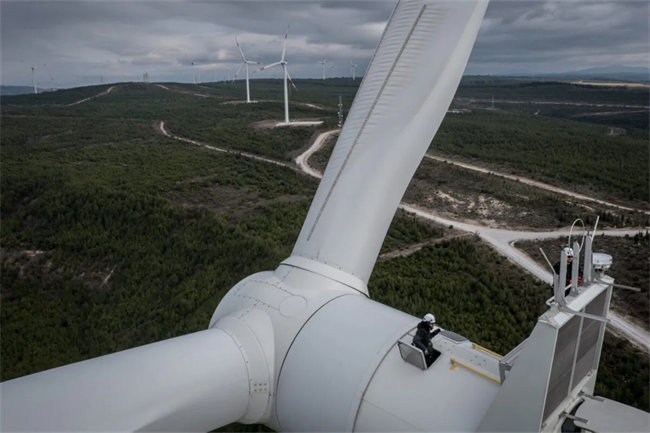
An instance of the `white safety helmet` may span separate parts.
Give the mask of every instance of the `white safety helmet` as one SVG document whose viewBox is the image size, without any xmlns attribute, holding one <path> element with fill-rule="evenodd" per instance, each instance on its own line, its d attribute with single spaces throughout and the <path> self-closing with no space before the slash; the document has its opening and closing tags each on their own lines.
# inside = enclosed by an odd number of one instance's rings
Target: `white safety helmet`
<svg viewBox="0 0 650 433">
<path fill-rule="evenodd" d="M 428 313 L 424 316 L 423 320 L 426 321 L 424 322 L 435 323 L 435 318 L 433 314 L 429 313 Z"/>
<path fill-rule="evenodd" d="M 565 253 L 567 257 L 572 257 L 574 256 L 574 252 L 572 248 L 568 247 L 564 247 L 563 250 Z"/>
</svg>

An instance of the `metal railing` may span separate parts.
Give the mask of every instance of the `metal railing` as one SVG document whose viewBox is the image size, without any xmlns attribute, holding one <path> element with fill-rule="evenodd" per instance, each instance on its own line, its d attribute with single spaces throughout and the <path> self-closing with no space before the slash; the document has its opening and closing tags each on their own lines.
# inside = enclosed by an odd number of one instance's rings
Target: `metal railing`
<svg viewBox="0 0 650 433">
<path fill-rule="evenodd" d="M 451 365 L 450 369 L 453 370 L 456 368 L 456 365 L 460 366 L 474 373 L 479 375 L 500 385 L 501 381 L 492 377 L 473 368 L 467 365 L 460 362 L 453 358 L 451 358 Z"/>
</svg>

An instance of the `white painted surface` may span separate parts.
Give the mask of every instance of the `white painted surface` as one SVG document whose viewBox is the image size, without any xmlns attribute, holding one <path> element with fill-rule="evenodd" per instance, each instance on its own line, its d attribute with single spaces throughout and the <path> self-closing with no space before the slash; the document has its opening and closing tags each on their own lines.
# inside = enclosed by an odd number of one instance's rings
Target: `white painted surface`
<svg viewBox="0 0 650 433">
<path fill-rule="evenodd" d="M 576 425 L 588 431 L 599 432 L 646 432 L 650 431 L 650 414 L 620 403 L 607 399 L 597 400 L 586 398 L 575 413 L 576 417 L 588 420 L 586 421 L 578 420 L 574 421 Z"/>
<path fill-rule="evenodd" d="M 552 364 L 557 333 L 557 329 L 546 323 L 539 321 L 531 334 L 525 347 L 513 366 L 499 393 L 491 405 L 485 418 L 481 423 L 478 431 L 487 432 L 538 432 L 541 427 L 544 405 Z"/>
<path fill-rule="evenodd" d="M 417 0 L 399 3 L 388 25 L 351 108 L 292 254 L 336 266 L 367 283 L 385 235 L 399 202 L 446 112 L 463 72 L 487 5 L 485 1 L 441 1 Z"/>
<path fill-rule="evenodd" d="M 363 392 L 383 357 L 396 343 L 398 339 L 417 324 L 418 319 L 399 311 L 357 295 L 338 297 L 324 306 L 314 314 L 299 332 L 288 353 L 281 371 L 277 388 L 277 415 L 281 431 L 322 431 L 335 432 L 352 430 Z"/>
<path fill-rule="evenodd" d="M 249 397 L 249 383 L 243 356 L 235 343 L 224 331 L 211 329 L 100 357 L 1 383 L 1 423 L 2 431 L 202 431 L 206 431 L 239 420 L 246 411 Z"/>
<path fill-rule="evenodd" d="M 361 297 L 358 291 L 327 277 L 293 266 L 282 264 L 273 272 L 263 272 L 252 275 L 243 280 L 230 290 L 222 300 L 214 313 L 210 323 L 210 327 L 226 328 L 243 346 L 242 351 L 246 356 L 250 377 L 262 378 L 265 369 L 260 367 L 259 356 L 254 365 L 248 358 L 260 353 L 257 345 L 266 356 L 269 373 L 269 392 L 266 409 L 260 418 L 256 418 L 256 422 L 263 423 L 279 431 L 283 429 L 277 421 L 274 408 L 279 373 L 292 343 L 303 326 L 316 311 L 329 302 L 341 296 L 350 295 Z M 250 317 L 261 313 L 267 315 L 271 323 L 266 325 L 261 321 Z M 263 390 L 256 395 L 252 395 L 257 401 L 251 400 L 251 404 L 262 406 Z M 261 413 L 250 408 L 244 421 L 249 421 Z M 249 329 L 239 325 L 233 326 L 233 318 Z"/>
<path fill-rule="evenodd" d="M 455 343 L 439 335 L 433 339 L 434 348 L 442 353 L 427 371 L 423 371 L 405 362 L 401 357 L 397 347 L 393 347 L 375 373 L 364 395 L 355 426 L 355 431 L 374 432 L 439 431 L 447 432 L 452 431 L 468 432 L 475 431 L 500 387 L 498 384 L 460 366 L 451 369 L 451 358 L 456 359 L 494 378 L 499 378 L 497 359 L 483 352 L 473 349 L 471 342 Z"/>
</svg>

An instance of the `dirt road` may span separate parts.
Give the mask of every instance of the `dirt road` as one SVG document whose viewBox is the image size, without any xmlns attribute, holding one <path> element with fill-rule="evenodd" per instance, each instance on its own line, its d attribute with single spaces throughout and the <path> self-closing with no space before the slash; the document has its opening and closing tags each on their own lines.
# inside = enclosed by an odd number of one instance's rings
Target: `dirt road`
<svg viewBox="0 0 650 433">
<path fill-rule="evenodd" d="M 311 176 L 321 179 L 323 174 L 313 168 L 308 164 L 308 159 L 317 151 L 322 147 L 328 137 L 341 131 L 338 129 L 325 132 L 317 136 L 312 145 L 304 152 L 295 158 L 294 162 L 295 161 L 302 171 Z"/>
<path fill-rule="evenodd" d="M 113 91 L 116 86 L 111 86 L 106 90 L 97 94 L 71 103 L 67 105 L 68 107 L 78 105 L 82 103 L 87 102 L 98 97 L 108 94 Z"/>
<path fill-rule="evenodd" d="M 538 278 L 550 284 L 552 280 L 551 272 L 539 265 L 527 255 L 513 246 L 514 241 L 525 239 L 535 239 L 554 238 L 568 236 L 569 230 L 564 230 L 537 232 L 531 232 L 497 229 L 460 222 L 440 217 L 429 211 L 421 209 L 411 204 L 402 203 L 399 207 L 420 217 L 463 231 L 476 234 L 492 246 L 495 250 Z M 610 310 L 609 316 L 611 326 L 615 332 L 626 337 L 632 343 L 646 351 L 650 351 L 650 333 L 626 320 Z M 483 168 L 453 161 L 455 163 L 466 168 L 486 173 L 499 175 L 545 189 L 574 197 L 610 205 L 626 209 L 630 209 L 578 194 L 528 179 L 495 173 Z M 234 151 L 209 145 L 193 140 L 173 135 L 167 131 L 162 120 L 158 125 L 161 133 L 168 137 L 216 151 L 236 154 L 246 157 L 296 169 L 293 165 L 248 153 Z M 320 148 L 328 136 L 340 130 L 331 130 L 320 134 L 309 148 L 294 160 L 301 171 L 310 176 L 321 179 L 322 174 L 308 165 L 308 158 Z M 633 235 L 644 229 L 627 229 L 598 231 L 598 234 L 604 234 L 608 236 L 618 236 Z M 444 159 L 426 155 L 426 157 L 442 161 L 449 161 Z"/>
<path fill-rule="evenodd" d="M 624 210 L 640 211 L 650 215 L 650 210 L 633 208 L 620 205 L 610 202 L 581 194 L 551 185 L 524 177 L 507 174 L 495 171 L 474 165 L 447 158 L 426 154 L 425 158 L 447 163 L 471 170 L 504 178 L 515 181 L 549 191 L 568 196 L 582 200 L 589 201 Z"/>
</svg>

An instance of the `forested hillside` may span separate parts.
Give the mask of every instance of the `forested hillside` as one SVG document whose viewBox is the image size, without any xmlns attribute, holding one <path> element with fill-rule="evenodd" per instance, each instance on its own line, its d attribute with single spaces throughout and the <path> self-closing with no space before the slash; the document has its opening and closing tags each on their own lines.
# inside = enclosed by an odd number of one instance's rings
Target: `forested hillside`
<svg viewBox="0 0 650 433">
<path fill-rule="evenodd" d="M 115 85 L 110 92 L 76 105 L 66 105 L 105 92 L 109 86 L 3 98 L 0 135 L 2 270 L 0 280 L 2 361 L 0 375 L 3 380 L 205 328 L 220 298 L 238 281 L 251 273 L 272 269 L 290 253 L 317 186 L 316 180 L 289 168 L 226 153 L 215 152 L 163 136 L 158 128 L 160 120 L 175 134 L 225 148 L 245 151 L 289 162 L 318 132 L 335 126 L 338 94 L 348 107 L 358 84 L 339 80 L 298 81 L 290 113 L 296 118 L 319 118 L 326 121 L 321 128 L 269 129 L 258 123 L 283 117 L 279 80 L 254 81 L 251 87 L 257 104 L 231 103 L 242 98 L 243 84 L 184 85 L 131 83 Z M 549 290 L 474 238 L 438 241 L 409 256 L 382 260 L 376 267 L 368 287 L 373 298 L 417 316 L 434 311 L 441 325 L 503 354 L 529 334 Z M 479 111 L 468 116 L 447 117 L 433 148 L 467 158 L 480 157 L 491 163 L 515 167 L 530 176 L 563 180 L 567 166 L 555 164 L 574 140 L 579 149 L 603 148 L 597 163 L 567 164 L 581 174 L 596 169 L 587 182 L 627 202 L 647 202 L 647 148 L 631 137 L 606 137 L 607 128 L 571 121 Z M 597 392 L 648 409 L 648 357 L 608 334 Z M 450 231 L 398 211 L 383 246 L 382 253 L 445 237 Z M 539 218 L 557 226 L 570 220 L 570 209 L 561 207 Z M 530 158 L 532 149 L 559 146 L 552 153 L 528 160 L 515 151 L 517 142 Z M 547 130 L 561 124 L 561 142 L 552 141 Z M 609 181 L 605 174 L 617 168 L 625 173 Z M 447 171 L 447 179 L 462 175 Z M 511 206 L 526 206 L 525 199 Z M 424 177 L 437 166 L 430 164 Z"/>
</svg>

